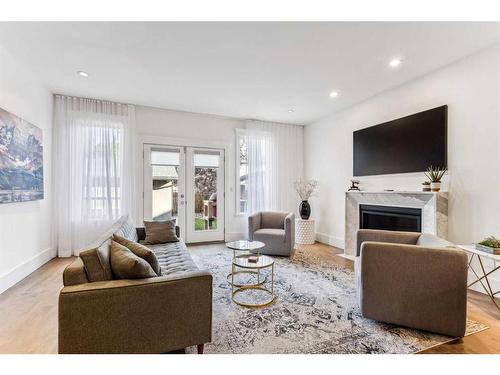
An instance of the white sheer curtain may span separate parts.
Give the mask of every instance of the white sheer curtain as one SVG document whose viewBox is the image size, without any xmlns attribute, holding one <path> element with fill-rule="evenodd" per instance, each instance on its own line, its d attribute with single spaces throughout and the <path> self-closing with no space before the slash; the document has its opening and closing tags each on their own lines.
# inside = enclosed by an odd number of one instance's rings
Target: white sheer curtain
<svg viewBox="0 0 500 375">
<path fill-rule="evenodd" d="M 298 198 L 292 186 L 293 182 L 301 177 L 303 173 L 303 126 L 248 120 L 246 124 L 248 169 L 248 201 L 249 213 L 261 210 L 291 211 L 296 212 L 298 205 Z"/>
<path fill-rule="evenodd" d="M 131 215 L 134 211 L 134 155 L 135 113 L 134 106 L 97 100 L 62 96 L 56 95 L 55 100 L 54 125 L 54 213 L 56 226 L 54 235 L 58 248 L 59 256 L 67 256 L 76 255 L 103 233 L 122 215 Z"/>
</svg>

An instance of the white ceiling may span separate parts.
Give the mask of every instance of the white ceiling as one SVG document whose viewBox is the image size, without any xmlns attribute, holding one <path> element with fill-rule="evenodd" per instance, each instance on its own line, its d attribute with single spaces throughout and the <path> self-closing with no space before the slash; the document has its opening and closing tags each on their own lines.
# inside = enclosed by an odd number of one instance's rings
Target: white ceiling
<svg viewBox="0 0 500 375">
<path fill-rule="evenodd" d="M 500 23 L 343 23 L 339 22 L 323 23 L 174 23 L 0 23 L 0 44 L 40 77 L 53 92 L 187 111 L 292 123 L 307 124 L 326 115 L 434 70 L 500 41 Z M 388 68 L 388 61 L 394 57 L 403 58 L 403 64 L 396 69 Z M 337 99 L 329 99 L 329 92 L 334 89 L 341 93 Z M 91 75 L 86 79 L 77 75 L 79 69 Z"/>
</svg>

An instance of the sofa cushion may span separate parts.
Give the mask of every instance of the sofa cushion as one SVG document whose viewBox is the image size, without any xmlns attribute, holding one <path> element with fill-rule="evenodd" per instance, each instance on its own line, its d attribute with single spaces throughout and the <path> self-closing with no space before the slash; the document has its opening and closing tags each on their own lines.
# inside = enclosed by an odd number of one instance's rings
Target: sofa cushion
<svg viewBox="0 0 500 375">
<path fill-rule="evenodd" d="M 149 245 L 177 242 L 180 241 L 176 234 L 175 227 L 175 220 L 169 220 L 167 221 L 144 221 L 146 236 L 145 240 L 141 243 Z"/>
<path fill-rule="evenodd" d="M 108 240 L 112 237 L 113 233 L 117 232 L 127 221 L 128 220 L 128 216 L 124 215 L 126 216 L 122 216 L 113 223 L 107 230 L 103 232 L 93 241 L 87 246 L 88 249 L 92 249 L 98 247 L 104 242 Z"/>
<path fill-rule="evenodd" d="M 136 229 L 134 224 L 131 219 L 127 217 L 126 221 L 122 221 L 122 222 L 118 229 L 113 233 L 130 241 L 137 242 L 138 242 L 138 237 Z"/>
<path fill-rule="evenodd" d="M 140 278 L 157 277 L 156 273 L 147 261 L 139 257 L 126 247 L 112 240 L 110 253 L 111 267 L 115 278 L 120 279 L 135 279 Z"/>
<path fill-rule="evenodd" d="M 130 250 L 137 256 L 147 261 L 152 268 L 158 276 L 161 276 L 161 269 L 157 259 L 153 251 L 147 247 L 136 242 L 127 239 L 116 234 L 113 235 L 113 240 L 126 247 Z M 134 230 L 135 233 L 135 227 Z"/>
<path fill-rule="evenodd" d="M 255 231 L 254 234 L 259 240 L 266 238 L 270 238 L 268 239 L 275 238 L 279 238 L 282 240 L 284 240 L 286 233 L 284 229 L 280 229 L 264 228 L 265 229 L 260 229 Z"/>
<path fill-rule="evenodd" d="M 181 273 L 189 271 L 198 270 L 198 268 L 191 258 L 187 249 L 183 241 L 179 240 L 178 242 L 153 245 L 148 245 L 149 248 L 155 253 L 161 268 L 162 275 L 169 275 Z"/>
<path fill-rule="evenodd" d="M 427 233 L 422 233 L 419 237 L 416 243 L 417 246 L 432 247 L 453 248 L 455 247 L 454 244 L 435 235 Z"/>
<path fill-rule="evenodd" d="M 263 242 L 266 246 L 262 249 L 257 252 L 264 254 L 272 255 L 289 256 L 290 254 L 290 250 L 285 249 L 284 245 L 286 242 L 286 234 L 285 230 L 279 229 L 260 229 L 254 232 L 254 240 Z"/>
</svg>

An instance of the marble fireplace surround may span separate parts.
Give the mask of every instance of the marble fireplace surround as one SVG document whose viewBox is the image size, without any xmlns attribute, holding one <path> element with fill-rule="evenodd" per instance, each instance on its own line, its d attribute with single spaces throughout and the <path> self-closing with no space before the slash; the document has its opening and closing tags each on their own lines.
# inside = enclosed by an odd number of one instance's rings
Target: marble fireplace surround
<svg viewBox="0 0 500 375">
<path fill-rule="evenodd" d="M 422 192 L 400 191 L 386 191 L 374 192 L 364 191 L 356 192 L 346 192 L 345 203 L 346 207 L 345 214 L 345 243 L 344 256 L 353 259 L 356 253 L 356 233 L 359 228 L 359 204 L 367 204 L 384 206 L 418 208 L 422 209 L 422 232 L 435 234 L 443 238 L 447 239 L 448 205 L 448 193 L 444 192 Z"/>
</svg>

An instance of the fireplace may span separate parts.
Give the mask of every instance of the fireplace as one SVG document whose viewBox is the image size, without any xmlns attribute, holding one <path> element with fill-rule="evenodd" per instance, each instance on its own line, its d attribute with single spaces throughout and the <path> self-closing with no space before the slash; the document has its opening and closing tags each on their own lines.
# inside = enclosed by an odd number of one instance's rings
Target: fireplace
<svg viewBox="0 0 500 375">
<path fill-rule="evenodd" d="M 374 229 L 398 231 L 421 232 L 422 226 L 422 210 L 418 208 L 387 206 L 375 205 L 359 204 L 359 229 Z"/>
<path fill-rule="evenodd" d="M 391 191 L 348 191 L 345 196 L 345 235 L 343 244 L 339 239 L 337 246 L 344 247 L 344 254 L 347 258 L 354 259 L 357 247 L 356 238 L 357 229 L 371 227 L 387 229 L 399 228 L 401 230 L 411 230 L 434 234 L 442 238 L 447 239 L 448 215 L 448 193 L 444 192 L 434 193 L 425 192 Z M 406 214 L 406 216 L 391 219 L 381 217 L 381 211 L 389 211 L 390 216 Z M 365 208 L 366 215 L 361 214 L 361 208 Z M 335 241 L 334 237 L 328 241 Z M 373 205 L 378 208 L 373 209 Z"/>
</svg>

